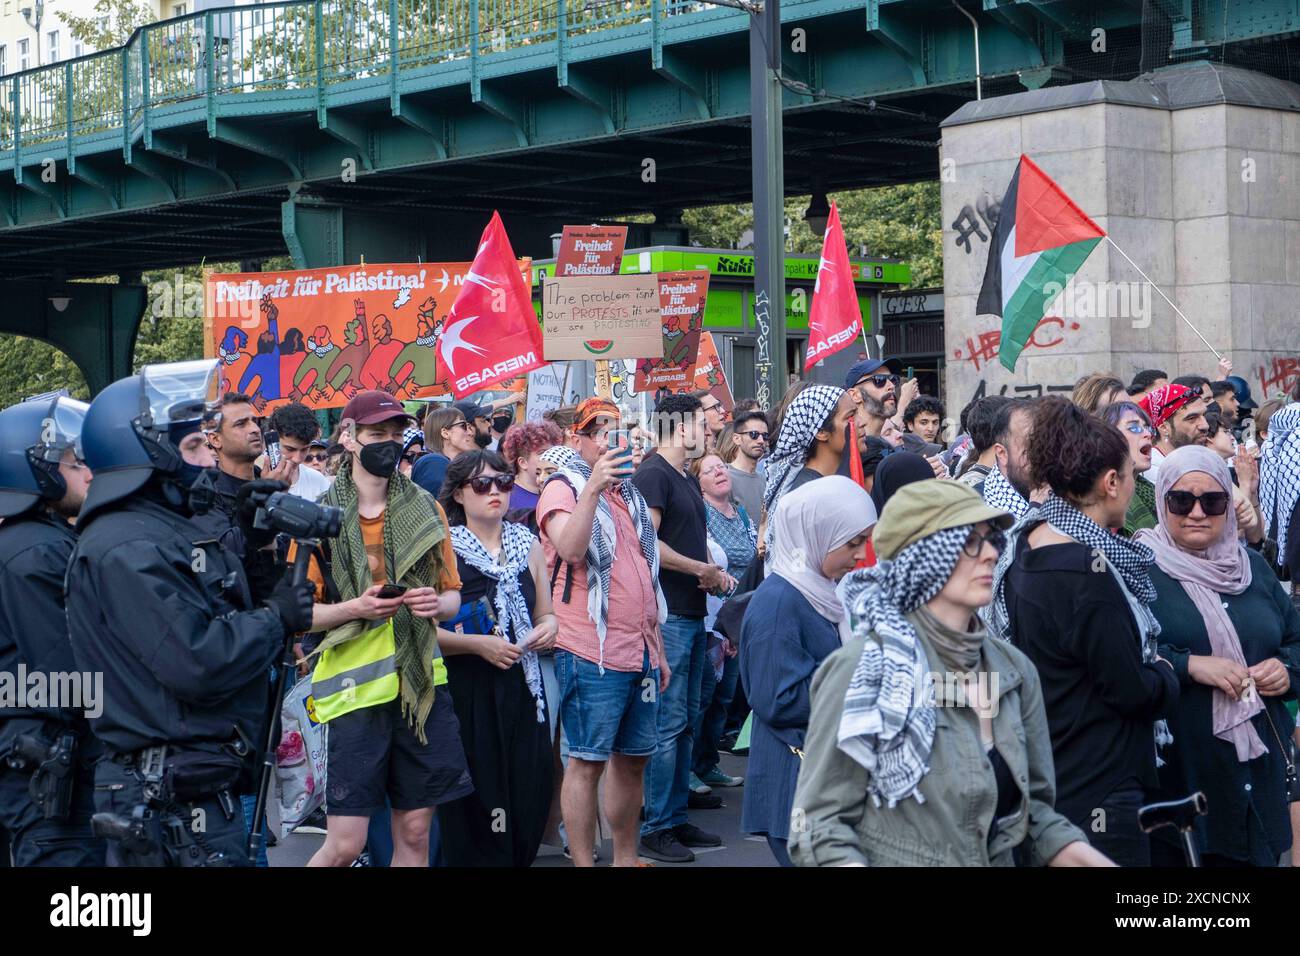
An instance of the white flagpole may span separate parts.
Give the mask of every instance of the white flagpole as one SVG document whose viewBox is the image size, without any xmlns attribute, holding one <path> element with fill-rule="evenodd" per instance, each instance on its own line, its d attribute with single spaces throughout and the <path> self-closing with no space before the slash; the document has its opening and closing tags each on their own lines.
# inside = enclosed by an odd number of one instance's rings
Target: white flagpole
<svg viewBox="0 0 1300 956">
<path fill-rule="evenodd" d="M 1170 306 L 1181 319 L 1191 328 L 1210 351 L 1219 359 L 1223 358 L 1222 354 L 1210 344 L 1206 338 L 1176 305 L 1118 245 L 1114 243 L 1110 236 L 1106 234 L 1105 238 L 1111 247 L 1115 249 Z"/>
</svg>

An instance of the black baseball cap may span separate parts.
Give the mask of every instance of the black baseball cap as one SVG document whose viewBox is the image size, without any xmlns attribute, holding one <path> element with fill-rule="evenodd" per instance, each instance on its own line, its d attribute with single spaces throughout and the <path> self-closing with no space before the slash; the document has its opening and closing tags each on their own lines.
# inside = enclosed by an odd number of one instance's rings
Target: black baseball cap
<svg viewBox="0 0 1300 956">
<path fill-rule="evenodd" d="M 473 423 L 475 419 L 482 418 L 490 419 L 492 416 L 491 409 L 486 406 L 482 406 L 472 401 L 462 401 L 454 403 L 454 407 L 461 411 L 467 421 Z"/>
<path fill-rule="evenodd" d="M 885 367 L 893 374 L 900 374 L 901 366 L 897 359 L 868 359 L 860 361 L 852 366 L 846 375 L 845 382 L 845 388 L 852 388 L 866 376 L 876 373 L 880 368 Z"/>
</svg>

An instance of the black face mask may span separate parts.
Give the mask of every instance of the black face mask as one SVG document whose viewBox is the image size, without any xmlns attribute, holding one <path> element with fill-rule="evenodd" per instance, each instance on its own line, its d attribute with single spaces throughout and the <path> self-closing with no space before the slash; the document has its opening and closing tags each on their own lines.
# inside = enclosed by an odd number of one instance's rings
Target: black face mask
<svg viewBox="0 0 1300 956">
<path fill-rule="evenodd" d="M 513 416 L 509 415 L 502 415 L 493 419 L 492 427 L 495 432 L 502 434 L 510 427 L 513 422 Z"/>
<path fill-rule="evenodd" d="M 361 466 L 371 475 L 381 478 L 389 478 L 396 471 L 402 451 L 402 442 L 389 440 L 370 444 L 362 446 L 359 457 Z"/>
</svg>

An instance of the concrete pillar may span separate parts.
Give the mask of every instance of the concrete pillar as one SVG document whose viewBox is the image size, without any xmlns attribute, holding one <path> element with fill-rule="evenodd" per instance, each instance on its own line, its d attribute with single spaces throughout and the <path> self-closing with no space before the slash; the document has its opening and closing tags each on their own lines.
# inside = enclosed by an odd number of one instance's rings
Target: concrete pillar
<svg viewBox="0 0 1300 956">
<path fill-rule="evenodd" d="M 1078 378 L 1093 370 L 1110 370 L 1126 382 L 1142 367 L 1217 378 L 1215 357 L 1123 258 L 1103 241 L 1076 276 L 1075 285 L 1052 307 L 1011 373 L 999 364 L 996 351 L 1000 319 L 974 314 L 998 206 L 1021 153 L 1027 154 L 1141 266 L 1250 384 L 1257 402 L 1300 376 L 1300 325 L 1294 305 L 1300 301 L 1300 86 L 1220 64 L 1200 62 L 1163 69 L 1130 82 L 1096 82 L 1031 91 L 965 105 L 944 123 L 941 156 L 944 239 L 946 382 L 949 406 L 956 411 L 977 394 L 1033 395 L 1070 389 Z"/>
</svg>

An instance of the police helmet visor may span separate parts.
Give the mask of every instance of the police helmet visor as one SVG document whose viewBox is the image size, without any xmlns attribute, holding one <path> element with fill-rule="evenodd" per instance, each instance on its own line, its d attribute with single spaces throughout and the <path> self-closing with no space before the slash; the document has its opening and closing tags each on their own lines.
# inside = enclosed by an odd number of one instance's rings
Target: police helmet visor
<svg viewBox="0 0 1300 956">
<path fill-rule="evenodd" d="M 81 442 L 81 431 L 89 404 L 66 397 L 59 397 L 55 401 L 43 425 L 41 434 L 35 448 L 36 454 L 41 460 L 52 463 L 59 463 L 65 450 L 72 448 L 78 461 L 84 458 Z"/>
<path fill-rule="evenodd" d="M 162 430 L 176 424 L 201 421 L 205 413 L 216 408 L 219 397 L 220 378 L 216 358 L 146 366 L 140 373 L 143 394 L 142 403 L 153 428 Z"/>
</svg>

